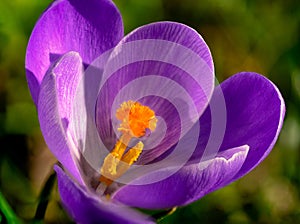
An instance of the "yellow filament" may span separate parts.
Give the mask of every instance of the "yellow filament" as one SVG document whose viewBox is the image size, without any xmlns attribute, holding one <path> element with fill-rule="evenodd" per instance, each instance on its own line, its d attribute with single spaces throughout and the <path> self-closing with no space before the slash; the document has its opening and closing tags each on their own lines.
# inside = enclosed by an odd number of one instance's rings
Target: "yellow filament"
<svg viewBox="0 0 300 224">
<path fill-rule="evenodd" d="M 132 148 L 128 150 L 122 158 L 120 164 L 119 162 L 118 169 L 117 178 L 118 178 L 124 174 L 138 158 L 141 153 L 144 146 L 145 145 L 141 142 L 139 142 Z"/>
<path fill-rule="evenodd" d="M 102 166 L 101 170 L 101 174 L 107 176 L 115 176 L 117 173 L 117 166 L 123 155 L 131 138 L 131 137 L 127 135 L 123 135 L 117 142 L 113 150 L 108 155 L 104 160 L 103 166 Z"/>
<path fill-rule="evenodd" d="M 138 158 L 141 153 L 144 146 L 144 145 L 141 141 L 137 143 L 133 148 L 129 149 L 127 153 L 123 156 L 122 161 L 129 165 L 131 165 L 135 162 L 136 162 Z"/>
<path fill-rule="evenodd" d="M 107 155 L 101 168 L 101 173 L 100 182 L 104 183 L 108 186 L 116 179 L 123 175 L 138 158 L 141 153 L 144 146 L 144 145 L 140 140 L 135 146 L 131 148 L 124 154 L 125 150 L 121 147 L 120 146 L 120 151 L 117 152 L 117 148 L 115 147 L 111 153 Z M 116 145 L 117 146 L 121 145 L 123 147 L 123 143 L 119 144 L 119 140 Z"/>
<path fill-rule="evenodd" d="M 101 173 L 100 182 L 105 184 L 108 186 L 115 180 L 124 174 L 130 167 L 133 163 L 137 161 L 143 149 L 144 145 L 140 140 L 134 147 L 127 150 L 127 152 L 125 153 L 130 141 L 133 137 L 137 138 L 141 137 L 145 135 L 147 129 L 154 131 L 156 127 L 157 119 L 153 110 L 148 107 L 136 102 L 128 101 L 121 104 L 120 108 L 116 111 L 116 115 L 117 119 L 121 121 L 120 127 L 117 129 L 123 134 L 117 142 L 114 148 L 106 157 L 101 168 Z"/>
</svg>

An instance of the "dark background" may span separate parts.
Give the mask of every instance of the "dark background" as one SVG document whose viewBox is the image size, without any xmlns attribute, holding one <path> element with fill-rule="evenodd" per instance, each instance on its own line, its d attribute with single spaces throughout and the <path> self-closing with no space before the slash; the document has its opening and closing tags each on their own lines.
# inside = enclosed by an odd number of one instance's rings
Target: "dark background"
<svg viewBox="0 0 300 224">
<path fill-rule="evenodd" d="M 163 220 L 161 223 L 300 223 L 300 202 L 299 198 L 300 186 L 300 118 L 300 66 L 299 62 L 300 50 L 300 1 L 295 0 L 172 0 L 115 0 L 123 16 L 126 34 L 141 25 L 162 20 L 182 22 L 194 28 L 203 36 L 210 48 L 214 59 L 216 74 L 219 82 L 240 71 L 254 71 L 265 75 L 279 87 L 286 102 L 287 111 L 284 125 L 277 144 L 267 159 L 255 170 L 240 180 L 203 198 L 197 202 L 179 209 L 172 215 Z M 44 143 L 39 127 L 36 110 L 29 93 L 25 77 L 24 64 L 26 45 L 32 29 L 39 16 L 51 1 L 31 0 L 0 0 L 0 148 L 0 205 L 2 210 L 6 200 L 17 216 L 29 221 L 34 215 L 39 200 L 38 196 L 44 183 L 51 172 L 55 160 Z M 60 205 L 57 190 L 53 190 L 50 203 L 45 218 L 46 222 L 61 223 L 70 222 Z M 0 212 L 0 222 L 5 220 Z"/>
</svg>

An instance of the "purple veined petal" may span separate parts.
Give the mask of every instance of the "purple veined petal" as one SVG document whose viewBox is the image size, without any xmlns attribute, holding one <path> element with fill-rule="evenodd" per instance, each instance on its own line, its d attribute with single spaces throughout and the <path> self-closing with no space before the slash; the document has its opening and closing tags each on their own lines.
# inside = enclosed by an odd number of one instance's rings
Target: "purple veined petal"
<svg viewBox="0 0 300 224">
<path fill-rule="evenodd" d="M 155 39 L 164 40 L 179 44 L 186 47 L 190 49 L 200 56 L 207 64 L 212 71 L 214 71 L 214 67 L 212 57 L 209 49 L 205 42 L 198 32 L 192 28 L 184 24 L 173 22 L 157 22 L 140 27 L 132 32 L 123 39 L 124 42 L 128 42 L 133 41 L 149 39 Z"/>
<path fill-rule="evenodd" d="M 154 223 L 154 220 L 134 210 L 124 206 L 118 205 L 108 201 L 102 201 L 99 197 L 94 194 L 89 192 L 85 189 L 77 184 L 59 167 L 55 165 L 55 170 L 57 174 L 58 180 L 58 185 L 59 191 L 61 198 L 63 204 L 72 218 L 78 223 L 83 223 L 87 224 L 92 223 L 126 223 L 130 224 L 147 223 Z"/>
<path fill-rule="evenodd" d="M 32 33 L 27 47 L 26 58 L 26 71 L 28 83 L 34 102 L 37 103 L 40 86 L 42 80 L 51 63 L 63 54 L 69 51 L 77 51 L 81 56 L 84 63 L 89 64 L 102 53 L 116 45 L 123 36 L 123 26 L 121 16 L 118 10 L 111 0 L 90 0 L 86 1 L 76 0 L 57 0 L 44 12 L 36 24 Z"/>
<path fill-rule="evenodd" d="M 72 139 L 72 135 L 68 127 L 72 105 L 78 82 L 83 73 L 83 66 L 82 61 L 78 53 L 74 52 L 69 52 L 61 57 L 49 70 L 42 81 L 39 99 L 37 107 L 38 109 L 38 115 L 41 129 L 46 142 L 49 148 L 55 156 L 75 179 L 76 178 L 79 183 L 82 183 L 82 179 L 74 159 L 78 156 L 78 151 Z"/>
<path fill-rule="evenodd" d="M 224 138 L 227 122 L 227 110 L 225 100 L 223 93 L 220 88 L 216 88 L 214 92 L 215 95 L 218 94 L 218 97 L 212 97 L 209 103 L 209 107 L 205 113 L 209 118 L 209 122 L 202 122 L 198 121 L 185 135 L 179 142 L 165 153 L 150 163 L 156 163 L 159 161 L 164 160 L 163 162 L 169 161 L 169 155 L 174 156 L 173 153 L 175 149 L 179 148 L 178 152 L 174 155 L 182 157 L 187 155 L 190 156 L 189 152 L 193 152 L 193 154 L 189 160 L 187 164 L 195 163 L 199 163 L 203 161 L 210 160 L 215 157 L 219 150 Z M 176 159 L 174 164 L 173 160 L 170 165 L 174 166 L 177 160 Z M 177 165 L 183 164 L 179 163 Z"/>
<path fill-rule="evenodd" d="M 231 146 L 237 144 L 249 144 L 250 150 L 244 165 L 234 178 L 237 179 L 254 169 L 272 150 L 281 130 L 285 114 L 285 104 L 281 94 L 277 87 L 268 79 L 256 73 L 248 72 L 243 72 L 235 75 L 222 83 L 221 87 L 225 97 L 227 112 L 227 127 L 223 143 L 220 149 L 222 151 Z"/>
<path fill-rule="evenodd" d="M 79 165 L 86 184 L 89 186 L 99 171 L 104 159 L 107 154 L 107 150 L 105 150 L 105 146 L 100 139 L 98 133 L 95 122 L 95 107 L 99 88 L 102 79 L 104 66 L 110 54 L 110 50 L 104 53 L 86 69 L 84 74 L 79 81 L 74 98 L 73 108 L 72 109 L 69 127 L 71 131 L 73 139 L 76 139 L 78 149 L 80 153 L 78 163 Z"/>
<path fill-rule="evenodd" d="M 181 24 L 168 22 L 156 24 L 159 29 L 164 28 L 165 35 L 153 37 L 151 32 L 147 32 L 149 27 L 156 29 L 156 25 L 152 24 L 142 27 L 132 32 L 120 42 L 112 52 L 110 58 L 105 66 L 102 83 L 100 87 L 96 110 L 96 122 L 100 136 L 103 142 L 107 139 L 115 139 L 118 134 L 112 130 L 117 128 L 114 123 L 115 117 L 115 109 L 124 101 L 140 99 L 148 97 L 150 93 L 149 89 L 163 90 L 165 102 L 175 104 L 182 100 L 181 106 L 185 103 L 179 110 L 184 111 L 185 115 L 179 118 L 184 121 L 182 127 L 177 124 L 173 124 L 178 130 L 183 129 L 181 135 L 176 134 L 176 136 L 183 136 L 192 126 L 197 121 L 207 105 L 213 89 L 214 77 L 211 59 L 209 49 L 199 34 L 193 30 Z M 147 38 L 143 39 L 130 40 L 131 37 L 150 34 Z M 179 97 L 178 93 L 182 89 L 186 92 L 188 97 Z M 131 87 L 137 79 L 143 84 L 136 88 Z M 179 91 L 172 86 L 167 85 L 172 82 L 176 82 L 180 88 Z M 148 99 L 147 105 L 154 108 L 158 101 L 150 102 Z M 169 148 L 161 145 L 162 150 L 158 150 L 158 156 Z M 173 146 L 178 140 L 178 137 L 169 140 Z M 188 45 L 186 40 L 193 40 L 194 44 Z M 129 90 L 119 94 L 120 90 L 126 89 Z M 168 110 L 167 106 L 162 103 L 161 108 L 166 107 L 166 111 Z M 152 90 L 152 96 L 158 96 Z M 165 82 L 159 82 L 155 79 L 160 79 Z M 166 113 L 165 117 L 173 118 Z M 105 147 L 110 148 L 109 143 Z M 168 35 L 169 31 L 172 35 Z M 111 143 L 112 147 L 114 142 Z"/>
<path fill-rule="evenodd" d="M 212 93 L 214 81 L 214 71 L 212 58 L 208 47 L 200 35 L 193 29 L 185 25 L 173 22 L 160 22 L 143 26 L 133 31 L 124 38 L 114 49 L 104 71 L 104 81 L 112 76 L 117 70 L 133 63 L 141 62 L 135 66 L 136 70 L 132 75 L 123 71 L 121 77 L 120 72 L 111 85 L 117 85 L 116 81 L 122 82 L 126 83 L 134 78 L 143 76 L 149 73 L 153 73 L 150 75 L 155 75 L 160 72 L 160 75 L 165 76 L 177 82 L 186 89 L 189 94 L 193 97 L 196 105 L 202 109 L 205 108 L 205 103 L 200 101 L 208 101 Z M 148 61 L 152 61 L 152 70 L 148 68 Z M 178 68 L 174 70 L 171 66 Z"/>
<path fill-rule="evenodd" d="M 235 75 L 226 80 L 219 86 L 215 89 L 212 99 L 213 105 L 217 105 L 225 101 L 226 107 L 226 130 L 219 148 L 221 152 L 228 148 L 245 144 L 249 145 L 250 149 L 245 163 L 241 169 L 232 180 L 227 180 L 230 182 L 241 177 L 256 167 L 269 153 L 273 147 L 277 139 L 282 126 L 285 113 L 285 108 L 284 101 L 277 87 L 269 80 L 263 76 L 256 73 L 248 72 L 243 72 Z M 200 118 L 200 125 L 201 129 L 197 148 L 191 160 L 195 161 L 200 158 L 205 150 L 209 152 L 212 148 L 207 145 L 211 137 L 212 119 L 222 120 L 220 114 L 211 113 L 211 105 Z M 219 135 L 213 135 L 214 139 Z"/>
<path fill-rule="evenodd" d="M 165 172 L 173 172 L 172 168 L 168 169 L 159 170 L 142 177 L 136 180 L 130 185 L 126 185 L 118 190 L 112 197 L 114 199 L 131 206 L 152 209 L 170 208 L 176 206 L 181 206 L 192 202 L 215 190 L 220 188 L 229 183 L 227 181 L 233 178 L 243 165 L 247 156 L 249 146 L 246 145 L 229 149 L 223 152 L 219 152 L 215 158 L 209 161 L 206 161 L 206 166 L 200 163 L 196 164 L 192 164 L 184 167 L 171 176 L 161 181 L 152 184 L 140 185 L 142 183 L 152 178 L 157 179 L 158 175 L 166 176 Z"/>
<path fill-rule="evenodd" d="M 111 59 L 106 66 L 104 76 L 110 76 L 120 68 L 135 62 L 142 62 L 135 66 L 139 68 L 134 73 L 141 73 L 135 76 L 139 77 L 151 72 L 153 76 L 160 72 L 160 75 L 165 76 L 179 83 L 193 98 L 197 106 L 206 108 L 201 103 L 201 98 L 205 95 L 204 101 L 209 99 L 212 93 L 214 82 L 214 70 L 213 63 L 210 51 L 203 39 L 195 30 L 183 24 L 172 22 L 158 22 L 139 27 L 123 38 L 121 42 L 116 46 L 111 55 Z M 154 61 L 150 66 L 155 68 L 152 70 L 143 65 L 148 61 Z M 131 75 L 127 74 L 123 74 L 125 79 L 130 79 Z M 175 69 L 170 66 L 173 66 L 180 69 Z M 144 72 L 142 69 L 148 69 Z M 165 64 L 158 62 L 164 62 Z"/>
</svg>

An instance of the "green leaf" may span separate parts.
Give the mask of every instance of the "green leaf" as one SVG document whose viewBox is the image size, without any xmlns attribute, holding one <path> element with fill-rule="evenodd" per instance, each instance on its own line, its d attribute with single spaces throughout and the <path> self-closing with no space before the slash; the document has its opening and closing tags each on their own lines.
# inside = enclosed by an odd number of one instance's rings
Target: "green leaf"
<svg viewBox="0 0 300 224">
<path fill-rule="evenodd" d="M 16 215 L 10 206 L 1 192 L 0 190 L 0 209 L 2 213 L 5 218 L 7 223 L 15 224 L 22 223 L 21 221 Z M 3 219 L 2 214 L 0 217 L 0 221 L 2 224 Z"/>
<path fill-rule="evenodd" d="M 41 222 L 44 218 L 47 208 L 50 198 L 52 190 L 56 180 L 56 173 L 54 172 L 52 172 L 45 184 L 41 192 L 40 199 L 36 212 L 34 219 L 35 223 L 39 223 L 40 220 Z"/>
</svg>

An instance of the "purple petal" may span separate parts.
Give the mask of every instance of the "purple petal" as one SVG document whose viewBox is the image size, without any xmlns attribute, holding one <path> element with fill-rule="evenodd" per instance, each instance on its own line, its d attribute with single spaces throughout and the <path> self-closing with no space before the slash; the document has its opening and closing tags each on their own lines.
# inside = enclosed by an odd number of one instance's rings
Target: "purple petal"
<svg viewBox="0 0 300 224">
<path fill-rule="evenodd" d="M 95 107 L 99 88 L 102 79 L 103 67 L 109 56 L 109 51 L 100 56 L 96 61 L 85 70 L 85 73 L 80 80 L 77 86 L 70 119 L 69 129 L 77 143 L 77 147 L 80 153 L 79 156 L 79 165 L 82 169 L 86 182 L 87 183 L 92 181 L 94 174 L 99 171 L 104 159 L 107 154 L 107 150 L 101 150 L 105 148 L 99 137 L 95 122 Z M 91 173 L 94 173 L 92 176 Z"/>
<path fill-rule="evenodd" d="M 110 57 L 104 69 L 103 82 L 100 87 L 96 110 L 96 122 L 101 139 L 105 141 L 108 139 L 113 141 L 105 144 L 108 149 L 111 149 L 118 134 L 116 130 L 118 127 L 118 122 L 115 117 L 115 112 L 122 102 L 130 100 L 140 101 L 156 111 L 164 121 L 168 129 L 166 139 L 148 154 L 141 157 L 140 162 L 145 164 L 149 162 L 173 145 L 197 122 L 207 105 L 212 93 L 214 80 L 213 66 L 209 49 L 199 34 L 187 26 L 176 23 L 166 22 L 164 23 L 155 23 L 141 27 L 131 33 L 122 40 L 112 52 Z M 174 122 L 178 120 L 178 115 L 181 122 Z M 166 133 L 160 133 L 162 136 Z"/>
<path fill-rule="evenodd" d="M 190 49 L 200 56 L 208 65 L 211 70 L 214 71 L 214 67 L 212 57 L 209 49 L 205 42 L 198 32 L 192 28 L 180 23 L 172 22 L 158 22 L 143 26 L 130 33 L 129 35 L 125 37 L 124 41 L 127 42 L 140 40 L 151 39 L 157 39 L 170 41 L 181 45 L 186 47 Z"/>
<path fill-rule="evenodd" d="M 74 52 L 69 52 L 60 58 L 47 73 L 42 81 L 40 94 L 38 104 L 38 115 L 42 132 L 46 142 L 51 151 L 69 172 L 80 182 L 82 181 L 79 171 L 74 162 L 74 156 L 78 154 L 78 151 L 74 143 L 74 138 L 72 141 L 72 133 L 68 131 L 69 119 L 78 82 L 83 73 L 83 67 L 81 59 L 78 53 Z"/>
<path fill-rule="evenodd" d="M 234 148 L 240 145 L 249 145 L 249 151 L 245 160 L 241 165 L 241 169 L 237 169 L 235 175 L 229 175 L 224 178 L 221 184 L 218 184 L 213 190 L 224 186 L 246 174 L 259 164 L 268 154 L 274 145 L 278 137 L 282 124 L 285 112 L 284 102 L 280 93 L 276 86 L 263 76 L 255 73 L 240 73 L 225 81 L 220 86 L 216 88 L 209 107 L 200 119 L 200 134 L 194 156 L 189 161 L 195 163 L 200 160 L 202 165 L 206 158 L 213 158 L 218 150 L 217 155 L 228 153 L 230 148 Z M 114 197 L 125 203 L 129 198 L 125 195 L 131 195 L 135 193 L 141 194 L 145 197 L 144 203 L 147 204 L 148 197 L 152 200 L 154 194 L 161 191 L 160 187 L 164 188 L 164 185 L 160 185 L 159 182 L 155 185 L 135 186 L 127 186 L 121 189 Z M 187 185 L 186 189 L 179 186 L 174 193 L 168 193 L 170 198 L 176 198 L 188 189 L 193 187 L 192 182 L 190 187 Z M 179 171 L 180 175 L 174 175 L 174 179 L 187 178 L 193 178 L 197 173 Z M 188 191 L 192 202 L 202 196 L 196 192 Z M 157 206 L 163 205 L 167 206 L 166 202 L 157 200 Z M 204 195 L 212 190 L 204 188 Z M 149 179 L 144 178 L 144 183 L 149 183 Z M 144 206 L 138 203 L 142 201 L 137 201 L 136 206 Z M 174 206 L 178 203 L 180 206 L 180 201 L 174 202 Z M 168 182 L 160 181 L 164 183 L 168 186 Z M 156 175 L 156 180 L 161 179 Z M 151 206 L 155 204 L 153 200 Z M 190 164 L 188 167 L 194 166 Z M 142 190 L 146 188 L 146 192 Z"/>
<path fill-rule="evenodd" d="M 227 126 L 223 142 L 220 150 L 223 151 L 230 147 L 237 145 L 245 144 L 249 145 L 250 150 L 244 165 L 234 178 L 234 180 L 239 178 L 249 172 L 259 164 L 271 151 L 279 135 L 283 122 L 285 114 L 285 105 L 281 94 L 275 85 L 265 77 L 255 73 L 248 72 L 244 72 L 233 76 L 221 84 L 221 87 L 225 97 L 227 112 Z M 203 122 L 205 122 L 205 117 L 203 117 Z"/>
<path fill-rule="evenodd" d="M 277 139 L 282 126 L 285 113 L 285 106 L 284 101 L 277 87 L 269 80 L 263 76 L 256 73 L 248 72 L 243 72 L 235 75 L 226 80 L 218 86 L 215 90 L 209 106 L 200 119 L 200 134 L 195 152 L 191 159 L 192 162 L 202 160 L 201 156 L 209 157 L 213 156 L 216 150 L 221 151 L 225 151 L 230 148 L 240 145 L 249 145 L 250 149 L 247 158 L 240 171 L 231 179 L 227 181 L 229 183 L 236 180 L 249 172 L 253 169 L 269 154 Z M 224 108 L 220 107 L 220 105 L 224 105 Z"/>
<path fill-rule="evenodd" d="M 88 191 L 74 182 L 59 166 L 55 166 L 55 170 L 57 174 L 58 180 L 58 186 L 62 202 L 65 207 L 72 218 L 78 223 L 83 223 L 87 224 L 92 223 L 128 223 L 132 224 L 145 223 L 154 223 L 150 218 L 125 206 L 117 205 L 109 201 L 101 201 L 100 197 L 98 197 L 94 194 Z"/>
<path fill-rule="evenodd" d="M 113 195 L 113 199 L 117 200 L 128 205 L 133 206 L 150 209 L 157 209 L 168 208 L 176 206 L 181 206 L 190 203 L 219 188 L 227 184 L 227 179 L 232 179 L 242 166 L 246 158 L 249 147 L 247 146 L 240 146 L 240 147 L 229 149 L 225 152 L 220 153 L 213 159 L 205 163 L 194 164 L 184 167 L 173 175 L 161 181 L 145 185 L 139 185 L 146 181 L 153 180 L 157 180 L 157 176 L 166 176 L 173 171 L 166 169 L 154 172 L 139 179 L 134 181 L 131 185 L 127 185 L 120 189 Z"/>
<path fill-rule="evenodd" d="M 26 58 L 26 70 L 28 83 L 34 102 L 37 103 L 40 85 L 43 78 L 51 63 L 57 59 L 61 55 L 69 51 L 78 51 L 82 58 L 84 63 L 88 64 L 105 51 L 115 46 L 123 36 L 123 28 L 121 16 L 114 4 L 109 0 L 90 0 L 86 1 L 76 0 L 58 0 L 53 3 L 42 15 L 35 26 L 30 38 L 27 49 Z"/>
</svg>

